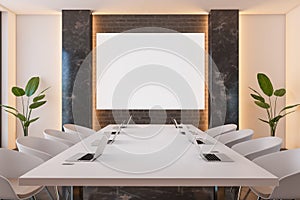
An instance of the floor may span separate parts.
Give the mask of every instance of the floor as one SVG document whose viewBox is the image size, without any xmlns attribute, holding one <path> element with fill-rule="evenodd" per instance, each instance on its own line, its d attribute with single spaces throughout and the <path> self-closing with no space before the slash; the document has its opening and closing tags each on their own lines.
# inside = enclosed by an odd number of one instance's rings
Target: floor
<svg viewBox="0 0 300 200">
<path fill-rule="evenodd" d="M 209 187 L 147 187 L 149 188 L 141 187 L 83 187 L 83 200 L 213 200 L 213 189 L 215 188 Z M 237 186 L 232 189 L 228 187 L 224 188 L 221 188 L 221 192 L 217 195 L 225 195 L 225 200 L 235 200 L 237 197 Z M 36 196 L 36 200 L 46 200 L 50 199 L 46 191 L 44 190 Z M 251 192 L 246 200 L 255 200 L 258 198 Z M 243 187 L 241 195 L 241 199 L 243 199 L 248 189 L 247 187 Z M 53 196 L 54 192 L 53 187 L 50 187 L 49 190 Z M 80 199 L 78 195 L 74 200 Z M 63 190 L 60 188 L 61 194 Z M 62 200 L 67 198 L 61 198 Z"/>
</svg>

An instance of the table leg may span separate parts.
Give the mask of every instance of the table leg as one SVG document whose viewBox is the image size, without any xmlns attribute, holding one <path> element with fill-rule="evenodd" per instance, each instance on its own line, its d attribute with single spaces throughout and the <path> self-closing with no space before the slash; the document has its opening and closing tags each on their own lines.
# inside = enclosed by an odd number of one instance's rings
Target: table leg
<svg viewBox="0 0 300 200">
<path fill-rule="evenodd" d="M 225 189 L 224 187 L 220 187 L 216 186 L 212 189 L 214 189 L 213 195 L 213 199 L 216 200 L 225 200 Z"/>
<path fill-rule="evenodd" d="M 225 200 L 225 187 L 219 187 L 218 190 L 218 200 Z"/>
<path fill-rule="evenodd" d="M 71 194 L 71 200 L 83 200 L 83 187 L 81 186 L 72 186 L 72 192 L 70 192 L 74 194 Z"/>
<path fill-rule="evenodd" d="M 213 189 L 213 200 L 217 200 L 218 198 L 218 186 L 215 186 Z"/>
<path fill-rule="evenodd" d="M 74 199 L 73 192 L 74 194 L 73 190 L 73 186 L 70 186 L 70 200 L 73 200 Z"/>
</svg>

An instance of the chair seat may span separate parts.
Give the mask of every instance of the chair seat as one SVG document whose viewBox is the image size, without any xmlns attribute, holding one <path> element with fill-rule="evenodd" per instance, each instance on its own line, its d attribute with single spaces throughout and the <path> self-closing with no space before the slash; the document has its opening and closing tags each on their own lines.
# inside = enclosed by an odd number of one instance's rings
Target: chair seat
<svg viewBox="0 0 300 200">
<path fill-rule="evenodd" d="M 256 187 L 251 187 L 252 191 L 263 198 L 268 199 L 272 193 L 272 192 L 274 188 L 273 186 L 254 186 Z"/>
<path fill-rule="evenodd" d="M 14 190 L 20 199 L 23 199 L 28 198 L 36 194 L 42 190 L 43 188 L 43 186 L 20 186 L 19 184 L 19 180 L 17 179 L 8 179 L 10 182 Z"/>
</svg>

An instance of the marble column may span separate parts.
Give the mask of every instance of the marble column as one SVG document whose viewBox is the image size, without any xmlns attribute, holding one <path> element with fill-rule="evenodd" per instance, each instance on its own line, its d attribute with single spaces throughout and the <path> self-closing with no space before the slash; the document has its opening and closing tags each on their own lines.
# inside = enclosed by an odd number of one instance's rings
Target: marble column
<svg viewBox="0 0 300 200">
<path fill-rule="evenodd" d="M 87 10 L 63 10 L 62 13 L 62 123 L 74 123 L 88 127 L 92 127 L 92 59 L 91 55 L 92 45 L 92 18 L 91 11 Z"/>
<path fill-rule="evenodd" d="M 210 55 L 209 76 L 210 82 L 209 86 L 210 102 L 210 106 L 209 127 L 213 127 L 219 125 L 229 123 L 233 123 L 238 125 L 239 105 L 239 77 L 238 73 L 239 55 L 238 49 L 239 41 L 239 10 L 211 10 L 209 17 L 209 49 Z"/>
</svg>

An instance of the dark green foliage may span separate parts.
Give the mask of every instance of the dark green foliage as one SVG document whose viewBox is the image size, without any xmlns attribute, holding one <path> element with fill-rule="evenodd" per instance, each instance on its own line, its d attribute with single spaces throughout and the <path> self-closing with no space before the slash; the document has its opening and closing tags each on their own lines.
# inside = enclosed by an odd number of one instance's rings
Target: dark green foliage
<svg viewBox="0 0 300 200">
<path fill-rule="evenodd" d="M 284 112 L 288 110 L 296 107 L 300 105 L 300 104 L 296 104 L 284 107 L 278 113 L 277 110 L 277 101 L 278 97 L 282 97 L 286 94 L 286 90 L 284 88 L 276 89 L 274 92 L 274 88 L 272 83 L 268 76 L 262 73 L 258 73 L 257 76 L 257 80 L 260 88 L 264 95 L 268 96 L 265 98 L 257 91 L 250 87 L 249 87 L 254 93 L 250 94 L 253 99 L 254 99 L 254 103 L 261 108 L 265 109 L 267 113 L 267 120 L 259 118 L 259 120 L 269 125 L 270 129 L 271 136 L 275 136 L 276 129 L 279 121 L 281 119 L 287 115 L 295 111 L 296 110 L 285 113 Z M 267 98 L 268 102 L 265 102 Z"/>
</svg>

